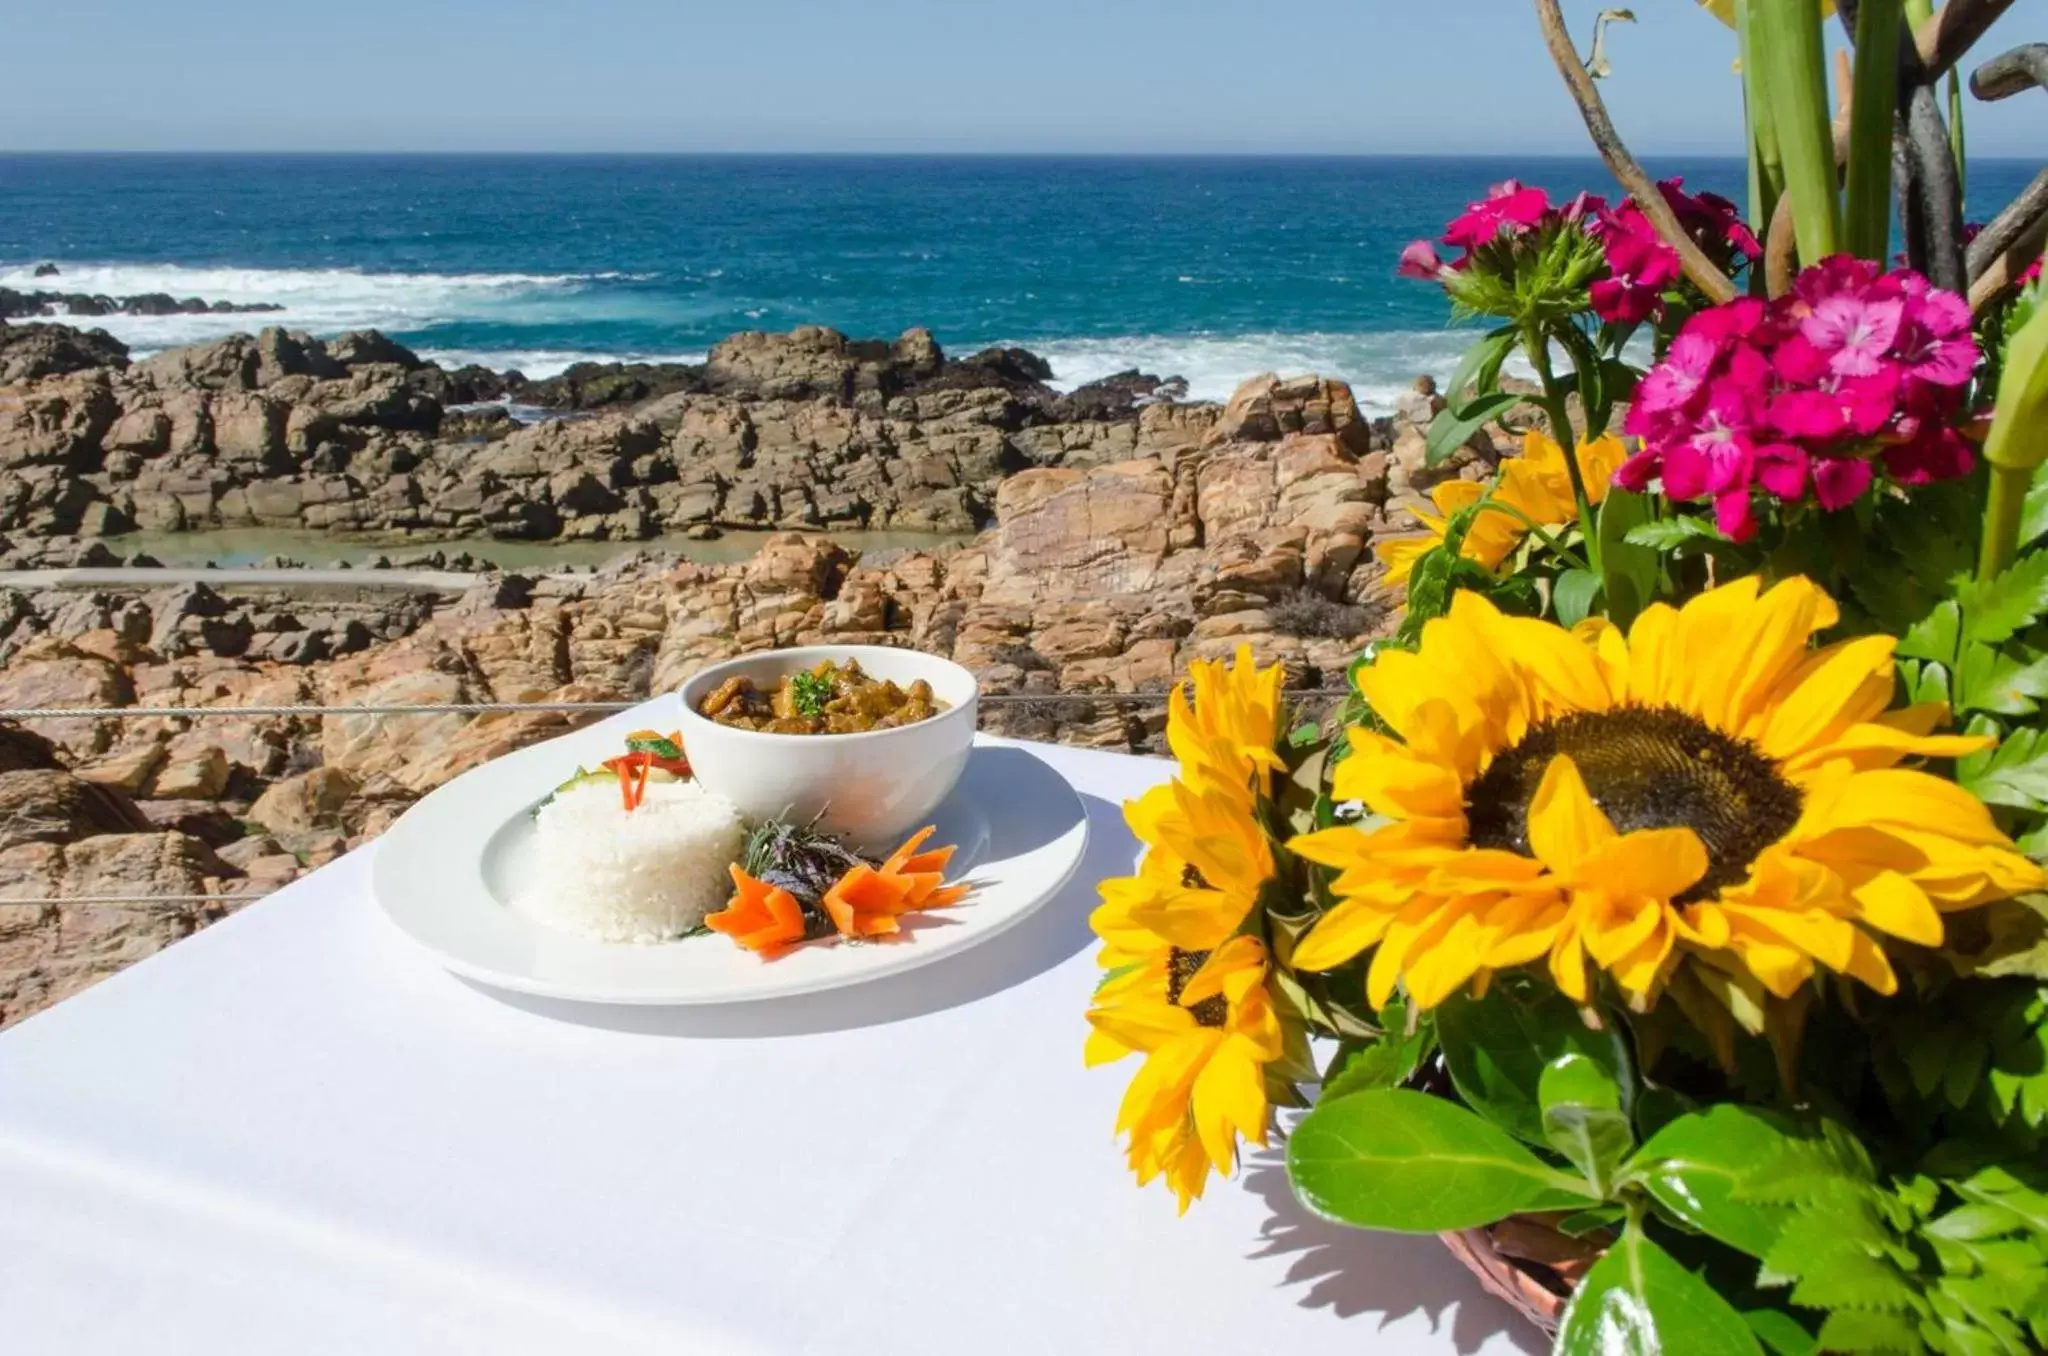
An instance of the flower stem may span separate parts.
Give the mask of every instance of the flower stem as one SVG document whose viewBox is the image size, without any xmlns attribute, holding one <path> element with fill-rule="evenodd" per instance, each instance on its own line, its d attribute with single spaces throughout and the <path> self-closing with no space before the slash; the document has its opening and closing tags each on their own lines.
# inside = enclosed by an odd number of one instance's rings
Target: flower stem
<svg viewBox="0 0 2048 1356">
<path fill-rule="evenodd" d="M 1750 226 L 1761 240 L 1768 232 L 1783 187 L 1784 173 L 1775 126 L 1768 102 L 1768 84 L 1761 78 L 1752 36 L 1751 0 L 1737 0 L 1738 48 L 1742 65 L 1746 120 L 1749 128 L 1748 149 Z M 1757 268 L 1750 277 L 1753 290 L 1761 286 L 1763 271 Z"/>
<path fill-rule="evenodd" d="M 1987 581 L 2009 569 L 2015 560 L 2027 493 L 2033 474 L 2031 468 L 1994 464 L 1990 465 L 1990 478 L 1983 537 L 1978 566 L 1978 580 Z"/>
<path fill-rule="evenodd" d="M 1785 191 L 1790 196 L 1801 263 L 1811 265 L 1838 251 L 1841 221 L 1821 20 L 1818 6 L 1811 0 L 1751 0 L 1751 53 L 1758 65 L 1758 76 L 1769 84 L 1769 105 L 1785 169 Z"/>
<path fill-rule="evenodd" d="M 1562 451 L 1577 508 L 1590 569 L 1596 573 L 1601 573 L 1599 541 L 1591 503 L 1577 454 L 1576 439 L 1564 394 L 1559 390 L 1550 359 L 1548 340 L 1541 330 L 1531 327 L 1524 335 L 1524 346 L 1543 389 L 1541 402 L 1551 427 L 1551 435 Z"/>
<path fill-rule="evenodd" d="M 1844 241 L 1847 251 L 1869 260 L 1883 262 L 1888 255 L 1891 228 L 1893 137 L 1898 79 L 1898 49 L 1903 16 L 1900 0 L 1862 0 L 1856 15 L 1855 54 L 1852 82 Z"/>
<path fill-rule="evenodd" d="M 1514 506 L 1488 498 L 1479 505 L 1482 511 L 1489 509 L 1506 514 L 1517 520 L 1533 535 L 1556 555 L 1581 568 L 1590 568 L 1582 557 L 1565 545 L 1544 526 Z"/>
</svg>

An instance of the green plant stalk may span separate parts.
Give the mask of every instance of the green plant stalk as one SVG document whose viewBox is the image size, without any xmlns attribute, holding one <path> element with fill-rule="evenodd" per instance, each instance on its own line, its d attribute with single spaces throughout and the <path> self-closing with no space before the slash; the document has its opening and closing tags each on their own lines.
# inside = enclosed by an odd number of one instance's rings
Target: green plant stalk
<svg viewBox="0 0 2048 1356">
<path fill-rule="evenodd" d="M 1995 465 L 1991 467 L 1983 537 L 1978 566 L 1978 579 L 1987 581 L 2009 569 L 2014 562 L 2024 511 L 2026 494 L 2032 479 L 2032 469 Z"/>
<path fill-rule="evenodd" d="M 1569 418 L 1567 402 L 1558 387 L 1550 359 L 1547 336 L 1533 325 L 1524 333 L 1524 346 L 1544 390 L 1540 402 L 1549 420 L 1552 436 L 1561 448 L 1572 487 L 1589 566 L 1594 573 L 1601 573 L 1600 548 L 1594 526 L 1591 502 L 1577 455 L 1576 436 Z"/>
<path fill-rule="evenodd" d="M 1775 125 L 1771 116 L 1766 82 L 1760 77 L 1753 51 L 1751 10 L 1752 0 L 1736 0 L 1738 40 L 1748 135 L 1749 198 L 1750 225 L 1760 239 L 1765 235 L 1783 189 L 1784 173 Z M 1752 285 L 1762 287 L 1763 270 L 1753 269 Z"/>
<path fill-rule="evenodd" d="M 2009 336 L 1997 385 L 1996 412 L 1982 451 L 1991 473 L 1977 576 L 1987 581 L 2010 567 L 2016 556 L 2026 493 L 2035 470 L 2048 458 L 2048 305 L 2040 306 Z"/>
<path fill-rule="evenodd" d="M 1857 12 L 1850 120 L 1844 243 L 1850 254 L 1882 263 L 1889 253 L 1892 199 L 1893 133 L 1896 110 L 1898 49 L 1902 25 L 1901 0 L 1862 0 Z"/>
<path fill-rule="evenodd" d="M 1964 127 L 1964 110 L 1959 73 L 1953 66 L 1947 76 L 1948 121 L 1952 154 L 1956 165 L 1958 197 L 1966 197 L 1967 183 L 1966 141 Z"/>
<path fill-rule="evenodd" d="M 1770 112 L 1776 130 L 1785 171 L 1785 191 L 1791 195 L 1798 252 L 1807 266 L 1839 251 L 1841 231 L 1839 194 L 1833 143 L 1821 19 L 1815 0 L 1751 0 L 1753 53 L 1759 79 L 1767 83 Z"/>
</svg>

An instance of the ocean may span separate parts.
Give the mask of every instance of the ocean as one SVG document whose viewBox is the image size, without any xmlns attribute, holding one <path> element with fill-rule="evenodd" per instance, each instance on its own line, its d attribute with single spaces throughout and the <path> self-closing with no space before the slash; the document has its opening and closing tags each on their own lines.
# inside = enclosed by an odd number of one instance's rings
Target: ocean
<svg viewBox="0 0 2048 1356">
<path fill-rule="evenodd" d="M 1596 159 L 209 155 L 0 155 L 0 287 L 282 303 L 279 315 L 112 316 L 87 320 L 145 351 L 274 323 L 324 333 L 374 326 L 442 362 L 476 362 L 544 377 L 582 359 L 696 359 L 729 332 L 821 323 L 864 337 L 928 325 L 949 353 L 1014 342 L 1046 356 L 1063 386 L 1133 367 L 1187 379 L 1193 397 L 1219 398 L 1260 370 L 1316 371 L 1350 380 L 1367 406 L 1383 410 L 1418 372 L 1447 373 L 1469 336 L 1449 328 L 1440 293 L 1392 272 L 1401 246 L 1430 234 L 1491 183 L 1514 174 L 1560 195 L 1613 188 Z M 1652 171 L 1739 197 L 1743 167 L 1735 160 L 1651 163 Z M 2030 165 L 1972 165 L 1975 195 L 1995 209 L 2027 180 Z"/>
</svg>

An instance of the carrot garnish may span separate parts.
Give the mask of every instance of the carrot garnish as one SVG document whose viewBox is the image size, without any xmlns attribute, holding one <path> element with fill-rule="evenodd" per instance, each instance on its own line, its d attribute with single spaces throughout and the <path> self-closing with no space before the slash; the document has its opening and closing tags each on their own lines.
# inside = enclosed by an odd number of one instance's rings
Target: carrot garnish
<svg viewBox="0 0 2048 1356">
<path fill-rule="evenodd" d="M 936 830 L 929 825 L 911 837 L 878 867 L 860 866 L 849 870 L 823 897 L 822 904 L 838 931 L 849 938 L 883 935 L 900 931 L 899 916 L 905 913 L 954 904 L 967 893 L 967 886 L 944 886 L 944 869 L 956 849 L 950 845 L 924 852 L 917 851 Z"/>
<path fill-rule="evenodd" d="M 729 868 L 737 891 L 727 909 L 705 916 L 705 926 L 728 937 L 747 949 L 766 956 L 777 953 L 805 937 L 806 925 L 801 905 L 787 889 L 755 879 L 735 864 Z"/>
</svg>

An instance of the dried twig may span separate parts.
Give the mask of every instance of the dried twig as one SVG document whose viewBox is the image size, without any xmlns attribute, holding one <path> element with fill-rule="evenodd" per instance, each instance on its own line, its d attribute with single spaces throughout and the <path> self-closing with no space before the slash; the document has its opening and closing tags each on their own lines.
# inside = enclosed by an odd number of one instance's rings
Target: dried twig
<svg viewBox="0 0 2048 1356">
<path fill-rule="evenodd" d="M 1984 274 L 1998 258 L 2004 255 L 2048 214 L 2048 169 L 2043 169 L 2013 201 L 1987 224 L 1970 243 L 1967 250 L 1967 271 L 1973 282 Z"/>
<path fill-rule="evenodd" d="M 1790 290 L 1797 268 L 1796 233 L 1793 213 L 1790 206 L 1792 194 L 1788 191 L 1780 196 L 1772 215 L 1765 237 L 1764 265 L 1767 295 L 1774 298 L 1783 295 Z"/>
<path fill-rule="evenodd" d="M 1969 288 L 1968 298 L 1973 314 L 1980 313 L 2014 284 L 2029 265 L 2041 256 L 2044 246 L 2048 246 L 2048 211 L 2034 215 L 2002 251 L 1987 261 L 1982 272 L 1976 275 Z"/>
<path fill-rule="evenodd" d="M 1932 84 L 1913 85 L 1906 106 L 1906 151 L 1915 190 L 1912 196 L 1925 255 L 1924 271 L 1934 286 L 1959 293 L 1968 291 L 1964 262 L 1960 186 L 1954 155 Z"/>
<path fill-rule="evenodd" d="M 1969 49 L 2012 4 L 2014 0 L 1950 0 L 1914 31 L 1911 53 L 1921 70 L 1912 73 L 1915 82 L 1930 85 L 1966 54 Z"/>
<path fill-rule="evenodd" d="M 1713 304 L 1724 303 L 1738 296 L 1736 285 L 1712 263 L 1684 230 L 1655 183 L 1628 150 L 1613 125 L 1603 101 L 1571 39 L 1558 0 L 1534 0 L 1549 51 L 1580 112 L 1589 133 L 1611 173 L 1632 196 L 1663 239 L 1678 253 L 1685 274 Z M 1951 6 L 1964 0 L 1950 0 Z"/>
<path fill-rule="evenodd" d="M 2048 44 L 2033 43 L 2016 47 L 1979 65 L 1971 74 L 1969 83 L 1972 94 L 1980 100 L 1988 102 L 2002 100 L 2036 87 L 2048 87 Z"/>
</svg>

